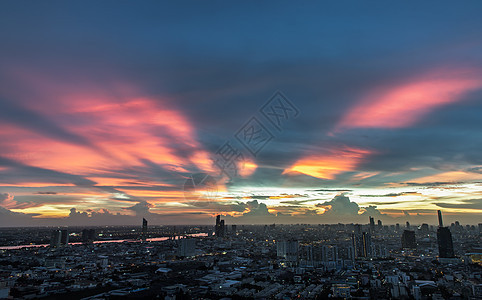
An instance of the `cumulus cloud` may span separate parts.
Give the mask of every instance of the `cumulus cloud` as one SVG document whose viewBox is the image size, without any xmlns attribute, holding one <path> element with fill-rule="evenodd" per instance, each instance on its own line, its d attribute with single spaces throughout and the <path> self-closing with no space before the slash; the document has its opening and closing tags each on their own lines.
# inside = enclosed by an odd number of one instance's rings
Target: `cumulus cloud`
<svg viewBox="0 0 482 300">
<path fill-rule="evenodd" d="M 33 216 L 37 216 L 39 214 L 27 214 L 18 212 L 14 212 L 8 209 L 1 206 L 0 207 L 0 226 L 26 226 L 39 225 L 38 220 L 33 218 Z"/>
<path fill-rule="evenodd" d="M 325 212 L 324 215 L 338 215 L 343 216 L 358 215 L 360 208 L 356 202 L 352 202 L 345 194 L 339 194 L 331 200 L 317 205 L 319 207 L 325 208 Z"/>
<path fill-rule="evenodd" d="M 40 205 L 31 201 L 25 202 L 19 202 L 15 200 L 14 196 L 8 193 L 0 193 L 0 206 L 9 209 L 21 209 L 37 206 Z"/>
<path fill-rule="evenodd" d="M 88 218 L 89 216 L 90 215 L 86 212 L 80 212 L 75 208 L 71 208 L 70 211 L 70 213 L 68 217 L 72 219 L 79 219 Z"/>
<path fill-rule="evenodd" d="M 124 209 L 129 210 L 130 210 L 135 212 L 136 216 L 143 216 L 151 214 L 152 213 L 148 210 L 153 207 L 155 206 L 151 204 L 146 201 L 143 201 L 138 203 L 130 207 Z"/>
<path fill-rule="evenodd" d="M 260 216 L 274 216 L 274 215 L 270 213 L 268 209 L 266 204 L 262 203 L 259 203 L 256 199 L 252 201 L 246 203 L 249 211 L 243 214 L 243 216 L 251 217 Z"/>
<path fill-rule="evenodd" d="M 373 217 L 377 216 L 379 217 L 383 215 L 377 208 L 377 206 L 375 206 L 369 205 L 369 206 L 364 208 L 365 211 L 361 214 L 365 216 L 369 216 Z"/>
<path fill-rule="evenodd" d="M 10 208 L 13 206 L 15 206 L 16 202 L 15 203 L 13 195 L 11 195 L 7 193 L 0 193 L 0 206 L 1 206 L 5 208 Z"/>
<path fill-rule="evenodd" d="M 227 203 L 211 201 L 193 201 L 184 203 L 190 206 L 198 208 L 201 208 L 205 210 L 210 210 L 217 213 L 218 212 L 244 212 L 248 207 L 249 206 L 245 203 L 237 201 Z"/>
</svg>

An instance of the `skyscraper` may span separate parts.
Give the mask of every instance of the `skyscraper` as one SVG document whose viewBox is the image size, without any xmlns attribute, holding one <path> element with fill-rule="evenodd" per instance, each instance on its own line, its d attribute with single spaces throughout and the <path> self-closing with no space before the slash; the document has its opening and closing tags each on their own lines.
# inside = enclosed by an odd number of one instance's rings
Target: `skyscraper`
<svg viewBox="0 0 482 300">
<path fill-rule="evenodd" d="M 404 231 L 401 238 L 402 248 L 415 249 L 417 246 L 416 242 L 415 231 L 405 230 Z"/>
<path fill-rule="evenodd" d="M 64 245 L 68 245 L 69 241 L 69 234 L 68 230 L 64 229 L 62 230 L 61 231 L 61 244 Z"/>
<path fill-rule="evenodd" d="M 371 257 L 371 248 L 372 244 L 371 239 L 371 234 L 366 232 L 363 232 L 362 234 L 363 252 L 363 257 Z"/>
<path fill-rule="evenodd" d="M 288 262 L 293 265 L 297 264 L 298 260 L 299 242 L 296 240 L 280 240 L 282 241 L 277 241 L 277 255 L 279 258 L 283 258 Z"/>
<path fill-rule="evenodd" d="M 220 235 L 218 236 L 223 237 L 225 236 L 226 227 L 225 224 L 225 220 L 221 220 L 219 228 L 220 228 Z"/>
<path fill-rule="evenodd" d="M 51 235 L 50 246 L 53 247 L 58 247 L 66 245 L 68 245 L 69 241 L 69 234 L 67 230 L 65 229 L 61 230 L 53 230 Z"/>
<path fill-rule="evenodd" d="M 53 230 L 51 234 L 50 245 L 50 247 L 60 247 L 61 243 L 61 230 Z"/>
<path fill-rule="evenodd" d="M 146 240 L 147 238 L 147 233 L 148 221 L 144 218 L 143 217 L 142 229 L 142 233 L 141 238 L 142 240 Z"/>
<path fill-rule="evenodd" d="M 225 225 L 224 220 L 221 220 L 221 216 L 219 215 L 218 214 L 216 218 L 215 233 L 216 237 L 224 237 L 225 229 Z"/>
<path fill-rule="evenodd" d="M 178 251 L 178 255 L 182 257 L 187 257 L 194 256 L 195 254 L 195 252 L 196 240 L 192 238 L 184 238 L 179 240 Z"/>
<path fill-rule="evenodd" d="M 439 227 L 443 227 L 443 223 L 441 210 L 436 211 L 438 212 L 438 215 Z"/>
<path fill-rule="evenodd" d="M 371 234 L 367 232 L 362 232 L 361 230 L 361 226 L 357 224 L 356 226 L 355 224 L 355 231 L 352 235 L 352 243 L 356 257 L 370 257 L 371 255 Z"/>
<path fill-rule="evenodd" d="M 96 241 L 96 234 L 95 229 L 83 229 L 82 232 L 82 239 L 83 243 L 92 243 L 95 239 Z"/>
<path fill-rule="evenodd" d="M 373 233 L 375 230 L 375 224 L 374 219 L 373 217 L 369 217 L 369 221 L 370 231 L 371 232 Z"/>
<path fill-rule="evenodd" d="M 453 242 L 451 233 L 448 227 L 443 227 L 442 214 L 440 210 L 438 210 L 439 227 L 437 230 L 437 239 L 439 251 L 439 257 L 442 258 L 451 258 L 455 257 L 453 245 Z"/>
</svg>

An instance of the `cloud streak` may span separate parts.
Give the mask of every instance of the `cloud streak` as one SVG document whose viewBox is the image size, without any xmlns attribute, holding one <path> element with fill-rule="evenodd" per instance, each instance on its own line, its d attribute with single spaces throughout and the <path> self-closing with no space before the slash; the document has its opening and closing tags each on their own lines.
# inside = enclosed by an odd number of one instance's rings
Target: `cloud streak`
<svg viewBox="0 0 482 300">
<path fill-rule="evenodd" d="M 360 128 L 402 128 L 412 126 L 432 111 L 440 107 L 463 100 L 465 95 L 470 92 L 482 89 L 482 76 L 478 70 L 468 70 L 440 69 L 442 70 L 432 71 L 425 75 L 406 80 L 405 82 L 378 88 L 367 95 L 346 113 L 338 123 L 335 131 L 339 131 L 343 129 Z"/>
<path fill-rule="evenodd" d="M 326 154 L 316 155 L 309 155 L 298 160 L 289 168 L 284 171 L 283 174 L 300 173 L 318 178 L 331 180 L 336 178 L 336 175 L 346 172 L 355 170 L 358 165 L 364 161 L 367 157 L 373 153 L 372 151 L 364 149 L 345 147 L 338 149 L 339 148 L 327 149 Z"/>
</svg>

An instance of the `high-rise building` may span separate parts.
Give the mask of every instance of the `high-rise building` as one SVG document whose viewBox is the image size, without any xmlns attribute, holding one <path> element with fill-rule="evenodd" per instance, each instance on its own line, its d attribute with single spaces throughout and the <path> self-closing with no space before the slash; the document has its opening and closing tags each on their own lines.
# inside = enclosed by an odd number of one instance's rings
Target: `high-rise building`
<svg viewBox="0 0 482 300">
<path fill-rule="evenodd" d="M 221 216 L 219 215 L 217 215 L 216 218 L 216 225 L 215 230 L 217 230 L 217 228 L 219 225 L 221 220 Z"/>
<path fill-rule="evenodd" d="M 352 235 L 352 243 L 356 257 L 370 257 L 371 255 L 371 234 L 367 232 L 361 232 L 361 227 L 358 226 L 360 225 L 355 225 L 355 231 Z"/>
<path fill-rule="evenodd" d="M 416 249 L 417 245 L 416 242 L 415 231 L 405 230 L 404 231 L 401 238 L 402 248 L 411 249 Z"/>
<path fill-rule="evenodd" d="M 377 223 L 377 230 L 378 232 L 382 232 L 384 228 L 381 220 L 378 220 Z"/>
<path fill-rule="evenodd" d="M 371 245 L 371 257 L 380 258 L 384 258 L 388 257 L 388 253 L 387 249 L 385 245 L 378 244 L 376 245 Z"/>
<path fill-rule="evenodd" d="M 322 257 L 321 258 L 323 262 L 332 261 L 337 261 L 339 253 L 338 252 L 338 248 L 337 246 L 333 246 L 323 245 L 321 249 L 322 250 L 321 253 Z"/>
<path fill-rule="evenodd" d="M 424 222 L 421 226 L 420 231 L 421 229 L 421 232 L 425 234 L 429 232 L 429 225 L 425 223 Z"/>
<path fill-rule="evenodd" d="M 68 230 L 64 229 L 62 230 L 61 231 L 61 244 L 64 245 L 68 245 L 69 241 L 69 234 Z"/>
<path fill-rule="evenodd" d="M 61 230 L 53 230 L 51 234 L 50 245 L 50 247 L 60 247 L 61 243 Z"/>
<path fill-rule="evenodd" d="M 356 224 L 354 228 L 354 233 L 358 235 L 362 233 L 362 228 L 360 224 Z"/>
<path fill-rule="evenodd" d="M 66 245 L 68 245 L 69 241 L 69 235 L 68 230 L 64 229 L 62 230 L 53 230 L 51 234 L 50 246 L 53 247 L 58 247 Z"/>
<path fill-rule="evenodd" d="M 224 220 L 221 220 L 221 216 L 219 215 L 218 214 L 216 218 L 215 233 L 216 237 L 224 237 L 225 235 L 225 224 Z"/>
<path fill-rule="evenodd" d="M 372 245 L 371 238 L 371 234 L 366 232 L 364 232 L 362 233 L 363 251 L 363 257 L 370 257 L 371 255 L 371 243 Z"/>
<path fill-rule="evenodd" d="M 96 240 L 96 234 L 95 229 L 83 229 L 82 232 L 82 242 L 85 243 L 91 243 Z"/>
<path fill-rule="evenodd" d="M 374 219 L 373 217 L 369 217 L 369 221 L 370 231 L 371 232 L 373 233 L 375 230 L 375 224 Z"/>
<path fill-rule="evenodd" d="M 438 210 L 439 227 L 437 230 L 437 239 L 439 251 L 439 257 L 442 258 L 451 258 L 455 257 L 455 253 L 454 252 L 452 236 L 450 231 L 448 227 L 443 227 L 442 215 L 440 210 Z"/>
<path fill-rule="evenodd" d="M 178 256 L 184 257 L 188 257 L 196 255 L 195 254 L 196 240 L 193 238 L 184 238 L 179 240 L 178 249 Z"/>
<path fill-rule="evenodd" d="M 298 258 L 299 242 L 296 240 L 280 240 L 282 241 L 277 241 L 277 257 L 282 258 L 288 262 L 292 264 L 296 264 L 298 262 Z"/>
<path fill-rule="evenodd" d="M 143 217 L 142 230 L 141 239 L 145 241 L 147 238 L 148 221 L 144 218 Z"/>
<path fill-rule="evenodd" d="M 437 231 L 437 237 L 439 252 L 439 257 L 444 258 L 451 258 L 455 257 L 453 246 L 452 236 L 450 231 L 449 228 L 445 227 L 439 227 Z"/>
<path fill-rule="evenodd" d="M 438 212 L 438 215 L 439 227 L 444 227 L 443 224 L 442 215 L 441 210 L 436 211 Z"/>
</svg>

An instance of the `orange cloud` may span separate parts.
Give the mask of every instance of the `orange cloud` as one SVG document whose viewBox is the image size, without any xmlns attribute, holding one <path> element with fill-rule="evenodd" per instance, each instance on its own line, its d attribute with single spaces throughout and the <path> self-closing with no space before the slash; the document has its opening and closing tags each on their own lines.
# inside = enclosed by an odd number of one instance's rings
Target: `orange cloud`
<svg viewBox="0 0 482 300">
<path fill-rule="evenodd" d="M 406 82 L 393 86 L 382 87 L 366 96 L 342 118 L 336 127 L 336 131 L 348 128 L 401 128 L 413 125 L 425 115 L 438 107 L 452 103 L 461 100 L 466 93 L 482 88 L 482 75 L 478 72 L 470 70 L 453 71 L 443 70 L 439 70 L 417 78 L 411 79 Z"/>
<path fill-rule="evenodd" d="M 0 183 L 0 187 L 51 187 L 55 188 L 60 187 L 73 187 L 76 185 L 69 183 L 64 184 L 60 183 L 52 183 L 40 182 L 38 183 L 36 182 L 22 181 L 18 181 L 14 183 Z"/>
<path fill-rule="evenodd" d="M 335 179 L 336 175 L 340 174 L 344 172 L 353 171 L 368 155 L 372 154 L 372 151 L 363 149 L 345 147 L 341 149 L 331 149 L 328 154 L 322 155 L 310 155 L 299 160 L 291 167 L 285 170 L 282 174 L 287 174 L 296 172 L 315 177 L 330 180 Z"/>
<path fill-rule="evenodd" d="M 175 201 L 179 201 L 184 198 L 184 191 L 180 190 L 161 191 L 151 190 L 143 190 L 131 189 L 127 187 L 125 188 L 118 188 L 118 190 L 133 196 L 136 197 L 151 197 L 155 198 L 160 202 Z M 156 200 L 151 199 L 150 202 L 156 202 Z"/>
<path fill-rule="evenodd" d="M 257 165 L 254 161 L 250 160 L 244 160 L 246 161 L 242 161 L 238 162 L 238 172 L 241 177 L 247 177 L 253 174 L 256 170 L 258 166 Z"/>
<path fill-rule="evenodd" d="M 437 174 L 418 178 L 409 180 L 409 182 L 423 184 L 423 183 L 444 182 L 455 182 L 453 183 L 462 182 L 466 182 L 477 181 L 482 180 L 482 174 L 478 173 L 462 171 L 450 171 L 448 172 L 444 172 Z"/>
</svg>

